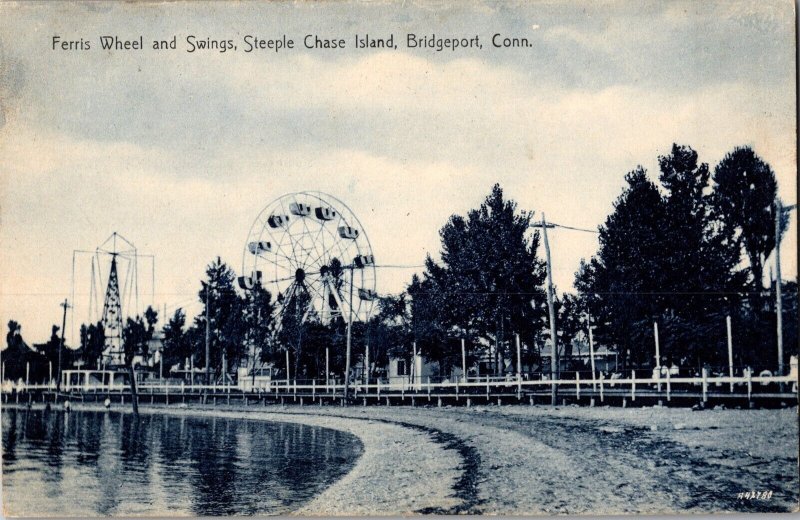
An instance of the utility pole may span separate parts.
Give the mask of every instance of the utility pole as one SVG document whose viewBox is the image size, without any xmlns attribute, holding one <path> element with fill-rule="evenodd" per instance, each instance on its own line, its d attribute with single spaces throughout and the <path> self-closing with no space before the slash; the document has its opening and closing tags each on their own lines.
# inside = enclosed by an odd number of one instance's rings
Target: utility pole
<svg viewBox="0 0 800 520">
<path fill-rule="evenodd" d="M 412 342 L 413 354 L 412 363 L 409 372 L 410 378 L 412 385 L 416 383 L 416 368 L 417 350 L 416 341 Z"/>
<path fill-rule="evenodd" d="M 461 345 L 462 367 L 462 377 L 465 383 L 466 382 L 467 382 L 466 359 L 465 352 L 465 341 L 463 337 L 461 340 Z"/>
<path fill-rule="evenodd" d="M 354 266 L 350 266 L 350 283 L 349 306 L 346 342 L 346 358 L 345 377 L 344 398 L 346 403 L 349 396 L 349 381 L 351 357 L 351 333 L 353 316 L 352 315 L 353 285 L 354 280 L 353 279 Z"/>
<path fill-rule="evenodd" d="M 554 312 L 554 300 L 552 277 L 552 269 L 550 249 L 547 233 L 547 228 L 556 227 L 552 224 L 548 224 L 544 214 L 542 214 L 542 219 L 540 224 L 533 227 L 541 227 L 543 232 L 543 236 L 546 255 L 547 277 L 548 284 L 547 293 L 547 299 L 549 319 L 550 334 L 552 347 L 551 364 L 551 380 L 556 381 L 559 377 L 558 352 L 555 317 Z M 556 406 L 558 394 L 557 386 L 554 382 L 551 386 L 551 405 Z"/>
<path fill-rule="evenodd" d="M 588 332 L 590 351 L 590 358 L 592 375 L 592 379 L 593 391 L 596 387 L 596 378 L 595 359 L 595 355 L 593 337 L 593 327 L 591 323 L 592 320 L 589 312 L 586 313 Z"/>
<path fill-rule="evenodd" d="M 58 370 L 57 391 L 61 391 L 60 390 L 62 375 L 62 349 L 64 348 L 65 336 L 66 314 L 68 308 L 71 308 L 71 305 L 69 305 L 68 300 L 65 298 L 64 302 L 60 305 L 63 309 L 62 325 L 61 332 L 61 336 L 59 344 L 58 357 Z"/>
<path fill-rule="evenodd" d="M 732 379 L 734 376 L 733 351 L 732 342 L 732 336 L 731 317 L 727 315 L 726 319 L 727 341 L 728 356 L 729 368 L 729 377 Z M 733 382 L 731 380 L 730 385 L 730 391 L 733 392 L 734 388 Z"/>
<path fill-rule="evenodd" d="M 659 376 L 660 374 L 660 348 L 659 337 L 658 324 L 655 320 L 653 323 L 654 334 L 655 348 L 655 368 L 659 370 Z"/>
<path fill-rule="evenodd" d="M 558 227 L 575 231 L 597 234 L 600 233 L 596 230 L 568 226 L 547 222 L 543 212 L 541 223 L 537 224 L 530 224 L 530 227 L 537 228 L 542 228 L 546 255 L 548 287 L 547 295 L 550 329 L 550 333 L 552 346 L 551 367 L 551 375 L 554 379 L 559 377 L 558 354 L 556 329 L 553 300 L 554 294 L 552 280 L 552 266 L 547 232 L 547 228 L 553 228 Z M 557 405 L 557 386 L 553 383 L 551 393 L 552 405 Z"/>
<path fill-rule="evenodd" d="M 210 317 L 209 319 L 210 298 L 209 285 L 206 283 L 206 301 L 205 316 L 206 320 L 205 335 L 205 382 L 206 386 L 210 385 Z"/>
<path fill-rule="evenodd" d="M 797 206 L 796 204 L 784 207 L 779 199 L 776 199 L 775 234 L 775 252 L 776 274 L 776 320 L 777 336 L 778 358 L 779 364 L 778 375 L 784 375 L 784 369 L 783 342 L 782 327 L 782 285 L 780 255 L 781 227 L 781 222 L 783 213 L 795 210 Z"/>
<path fill-rule="evenodd" d="M 255 389 L 256 365 L 257 365 L 256 358 L 257 355 L 256 350 L 256 339 L 254 333 L 251 339 L 252 345 L 252 362 L 251 387 Z M 255 332 L 256 327 L 260 325 L 261 321 L 261 308 L 259 308 L 257 314 L 256 323 L 253 329 Z"/>
<path fill-rule="evenodd" d="M 164 352 L 164 339 L 162 335 L 162 340 L 160 346 L 159 372 L 159 379 L 161 384 L 163 384 L 163 374 Z M 164 307 L 164 322 L 166 325 L 167 321 L 167 305 L 165 302 Z"/>
<path fill-rule="evenodd" d="M 365 384 L 368 385 L 369 383 L 369 368 L 370 364 L 369 353 L 369 343 L 367 340 L 365 348 L 365 357 L 364 378 Z"/>
</svg>

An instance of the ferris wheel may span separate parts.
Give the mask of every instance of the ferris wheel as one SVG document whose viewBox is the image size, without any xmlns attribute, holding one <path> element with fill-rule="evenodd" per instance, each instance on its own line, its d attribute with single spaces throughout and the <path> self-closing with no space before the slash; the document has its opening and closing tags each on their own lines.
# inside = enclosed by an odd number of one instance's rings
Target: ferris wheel
<svg viewBox="0 0 800 520">
<path fill-rule="evenodd" d="M 298 192 L 284 195 L 274 200 L 262 210 L 251 226 L 243 252 L 242 269 L 238 282 L 242 289 L 251 290 L 259 283 L 276 297 L 278 314 L 282 314 L 288 305 L 302 303 L 302 321 L 313 318 L 327 324 L 338 315 L 349 323 L 353 321 L 367 321 L 371 315 L 376 295 L 375 263 L 370 242 L 359 220 L 343 202 L 330 195 L 319 192 Z"/>
</svg>

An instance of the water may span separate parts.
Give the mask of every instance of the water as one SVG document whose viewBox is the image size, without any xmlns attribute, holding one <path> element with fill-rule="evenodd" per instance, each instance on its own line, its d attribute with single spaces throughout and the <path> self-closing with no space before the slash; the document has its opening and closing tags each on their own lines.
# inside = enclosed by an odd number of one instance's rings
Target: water
<svg viewBox="0 0 800 520">
<path fill-rule="evenodd" d="M 15 409 L 2 409 L 2 480 L 4 508 L 9 515 L 36 516 L 186 515 L 203 516 L 283 514 L 295 510 L 349 471 L 362 451 L 361 442 L 353 435 L 329 429 L 296 424 L 237 419 L 142 414 L 138 420 L 126 413 L 78 411 L 70 412 Z"/>
</svg>

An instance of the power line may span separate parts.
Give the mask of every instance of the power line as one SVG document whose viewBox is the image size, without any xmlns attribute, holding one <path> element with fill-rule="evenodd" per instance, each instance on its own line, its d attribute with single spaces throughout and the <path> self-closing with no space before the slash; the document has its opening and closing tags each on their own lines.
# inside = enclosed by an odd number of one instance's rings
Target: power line
<svg viewBox="0 0 800 520">
<path fill-rule="evenodd" d="M 376 265 L 373 267 L 378 268 L 394 268 L 403 269 L 419 268 L 423 268 L 427 267 L 423 264 L 424 265 Z"/>
<path fill-rule="evenodd" d="M 595 234 L 599 234 L 599 231 L 585 228 L 581 228 L 570 226 L 563 225 L 551 222 L 542 223 L 540 222 L 530 223 L 529 227 L 536 228 L 560 228 L 570 230 L 583 232 Z"/>
<path fill-rule="evenodd" d="M 571 230 L 589 233 L 595 234 L 599 234 L 599 230 L 594 230 L 588 229 L 569 226 L 558 224 L 553 223 L 553 226 L 556 227 Z"/>
</svg>

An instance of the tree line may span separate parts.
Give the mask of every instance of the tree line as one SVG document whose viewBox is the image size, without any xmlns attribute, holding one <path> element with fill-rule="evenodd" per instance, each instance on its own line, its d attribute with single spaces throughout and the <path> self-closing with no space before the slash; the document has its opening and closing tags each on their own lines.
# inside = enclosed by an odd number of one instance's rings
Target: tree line
<svg viewBox="0 0 800 520">
<path fill-rule="evenodd" d="M 625 186 L 604 223 L 598 227 L 599 250 L 580 264 L 575 277 L 576 292 L 557 292 L 555 305 L 558 351 L 568 361 L 575 349 L 584 349 L 589 325 L 593 327 L 595 342 L 618 354 L 623 368 L 653 366 L 653 323 L 659 323 L 662 363 L 690 367 L 727 365 L 725 318 L 730 315 L 734 327 L 736 365 L 776 367 L 775 280 L 764 286 L 765 265 L 776 244 L 777 181 L 771 167 L 747 147 L 735 147 L 712 170 L 691 147 L 674 144 L 669 154 L 658 158 L 659 172 L 654 180 L 641 165 L 625 175 Z M 546 266 L 540 255 L 541 230 L 531 228 L 535 212 L 521 209 L 496 184 L 480 206 L 462 215 L 452 215 L 440 230 L 441 249 L 437 256 L 427 255 L 424 272 L 414 275 L 402 294 L 381 296 L 369 321 L 353 323 L 352 338 L 357 361 L 369 344 L 371 375 L 376 376 L 392 357 L 409 360 L 414 349 L 436 365 L 442 377 L 461 365 L 461 340 L 465 342 L 468 367 L 480 363 L 484 372 L 516 371 L 515 338 L 518 334 L 522 345 L 522 364 L 530 370 L 550 370 L 541 364 L 542 355 L 550 352 L 545 286 Z M 298 379 L 325 379 L 326 351 L 331 373 L 342 375 L 345 362 L 346 317 L 339 315 L 324 323 L 313 316 L 303 319 L 303 293 L 273 295 L 258 282 L 253 290 L 243 291 L 236 286 L 236 273 L 218 257 L 208 265 L 196 295 L 203 308 L 191 321 L 180 307 L 161 325 L 163 374 L 177 366 L 206 367 L 206 337 L 211 371 L 217 379 L 224 372 L 269 363 Z M 149 307 L 143 316 L 128 317 L 122 333 L 126 360 L 130 365 L 137 354 L 147 359 L 149 346 L 158 329 L 159 314 Z M 94 368 L 101 360 L 104 342 L 102 323 L 82 325 L 79 350 L 68 352 L 64 367 L 81 358 L 85 368 Z M 797 352 L 797 282 L 791 280 L 783 285 L 785 358 Z M 50 360 L 60 343 L 55 325 L 50 341 L 34 348 Z M 20 346 L 19 323 L 10 322 L 7 344 Z M 789 215 L 780 214 L 779 232 L 785 232 Z M 332 267 L 335 286 L 343 272 Z"/>
</svg>

